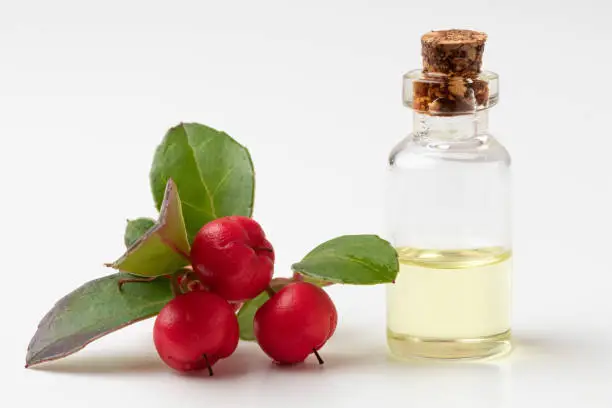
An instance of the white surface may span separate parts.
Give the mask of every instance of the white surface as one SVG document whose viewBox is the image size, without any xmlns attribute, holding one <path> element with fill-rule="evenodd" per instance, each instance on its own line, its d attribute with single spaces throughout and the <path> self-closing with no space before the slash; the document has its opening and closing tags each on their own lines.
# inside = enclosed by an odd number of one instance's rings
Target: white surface
<svg viewBox="0 0 612 408">
<path fill-rule="evenodd" d="M 350 405 L 449 407 L 612 406 L 612 315 L 610 253 L 611 164 L 609 153 L 612 142 L 609 126 L 610 7 L 605 1 L 479 2 L 342 1 L 277 2 L 191 1 L 0 1 L 0 150 L 3 272 L 0 405 L 83 407 L 317 406 Z M 431 29 L 451 26 L 481 29 L 490 35 L 484 65 L 501 75 L 501 104 L 491 113 L 491 129 L 508 147 L 514 159 L 515 207 L 514 355 L 497 363 L 404 365 L 387 361 L 384 334 L 384 288 L 332 288 L 341 318 L 337 334 L 322 352 L 328 363 L 320 368 L 313 362 L 290 369 L 275 368 L 253 344 L 241 344 L 235 356 L 216 365 L 216 378 L 188 378 L 171 373 L 157 360 L 150 336 L 150 321 L 109 336 L 64 361 L 35 370 L 22 369 L 26 346 L 39 320 L 55 300 L 82 283 L 110 272 L 101 265 L 121 254 L 125 218 L 154 214 L 147 178 L 152 154 L 167 128 L 181 121 L 197 121 L 225 130 L 251 149 L 257 172 L 256 215 L 278 251 L 278 275 L 288 275 L 289 265 L 321 241 L 346 233 L 380 232 L 382 180 L 387 153 L 411 127 L 411 113 L 401 106 L 401 74 L 419 66 L 419 35 Z"/>
</svg>

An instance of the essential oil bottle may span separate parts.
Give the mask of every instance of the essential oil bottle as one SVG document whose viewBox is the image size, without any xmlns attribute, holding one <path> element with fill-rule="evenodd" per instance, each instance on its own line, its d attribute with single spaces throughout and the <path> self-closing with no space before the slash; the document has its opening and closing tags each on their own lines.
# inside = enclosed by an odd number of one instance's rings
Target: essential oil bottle
<svg viewBox="0 0 612 408">
<path fill-rule="evenodd" d="M 403 103 L 413 110 L 413 132 L 392 150 L 388 162 L 387 233 L 399 253 L 400 271 L 395 282 L 387 287 L 387 328 L 388 344 L 391 354 L 399 358 L 476 359 L 502 355 L 510 350 L 511 284 L 511 184 L 510 157 L 506 149 L 489 133 L 488 112 L 498 102 L 498 74 L 480 70 L 487 34 L 466 30 L 431 31 L 422 37 L 423 68 L 408 72 L 403 78 Z"/>
</svg>

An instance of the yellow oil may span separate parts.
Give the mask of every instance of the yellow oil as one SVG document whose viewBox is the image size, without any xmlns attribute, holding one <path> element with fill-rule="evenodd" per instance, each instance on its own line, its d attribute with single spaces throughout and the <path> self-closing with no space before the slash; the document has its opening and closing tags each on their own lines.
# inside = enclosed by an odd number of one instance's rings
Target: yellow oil
<svg viewBox="0 0 612 408">
<path fill-rule="evenodd" d="M 411 358 L 466 359 L 489 358 L 510 352 L 511 266 L 511 251 L 498 247 L 452 250 L 398 248 L 400 271 L 394 284 L 390 284 L 387 289 L 387 328 L 388 344 L 392 355 L 402 359 Z"/>
</svg>

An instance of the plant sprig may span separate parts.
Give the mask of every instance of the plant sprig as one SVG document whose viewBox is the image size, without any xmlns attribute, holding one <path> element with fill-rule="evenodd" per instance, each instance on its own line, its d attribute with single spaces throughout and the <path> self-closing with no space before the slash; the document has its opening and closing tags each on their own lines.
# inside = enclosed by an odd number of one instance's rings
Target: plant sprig
<svg viewBox="0 0 612 408">
<path fill-rule="evenodd" d="M 150 180 L 154 201 L 160 213 L 157 221 L 145 217 L 128 222 L 124 236 L 127 251 L 114 262 L 107 264 L 120 272 L 84 284 L 57 302 L 41 321 L 28 347 L 26 358 L 26 367 L 65 357 L 81 349 L 94 340 L 136 322 L 156 315 L 173 296 L 172 279 L 165 279 L 189 265 L 190 245 L 197 231 L 205 224 L 217 218 L 232 215 L 252 216 L 254 204 L 255 173 L 249 150 L 225 133 L 197 123 L 181 123 L 168 131 L 155 153 L 150 174 Z M 397 254 L 389 243 L 373 235 L 353 235 L 335 238 L 316 247 L 299 262 L 293 265 L 294 275 L 293 279 L 275 278 L 272 283 L 279 288 L 294 280 L 305 280 L 324 286 L 332 283 L 367 285 L 393 282 L 399 269 Z M 238 315 L 241 339 L 253 340 L 253 317 L 258 308 L 269 297 L 265 292 L 241 306 Z M 147 282 L 137 281 L 144 277 Z"/>
</svg>

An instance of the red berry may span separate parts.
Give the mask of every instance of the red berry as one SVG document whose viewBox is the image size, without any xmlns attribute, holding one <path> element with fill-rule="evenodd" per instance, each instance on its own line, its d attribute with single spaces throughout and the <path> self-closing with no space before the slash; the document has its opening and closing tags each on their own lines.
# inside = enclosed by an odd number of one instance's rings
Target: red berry
<svg viewBox="0 0 612 408">
<path fill-rule="evenodd" d="M 196 291 L 180 295 L 169 302 L 160 312 L 156 319 L 153 332 L 154 342 L 158 353 L 163 361 L 169 366 L 179 371 L 190 371 L 208 368 L 212 376 L 211 366 L 221 359 L 230 356 L 236 349 L 239 339 L 239 329 L 237 320 L 232 306 L 218 295 L 204 291 Z"/>
<path fill-rule="evenodd" d="M 207 224 L 199 231 L 194 240 L 191 250 L 191 259 L 194 271 L 198 273 L 200 281 L 213 292 L 218 294 L 229 301 L 241 301 L 255 297 L 269 285 L 273 274 L 274 252 L 272 247 L 259 224 L 250 218 L 241 216 L 230 216 L 215 220 Z"/>
<path fill-rule="evenodd" d="M 324 290 L 312 284 L 304 282 L 295 282 L 284 287 L 271 297 L 256 313 L 254 319 L 254 332 L 261 349 L 276 362 L 286 364 L 298 363 L 304 361 L 308 355 L 320 349 L 335 331 L 337 320 L 337 311 L 331 299 Z"/>
</svg>

